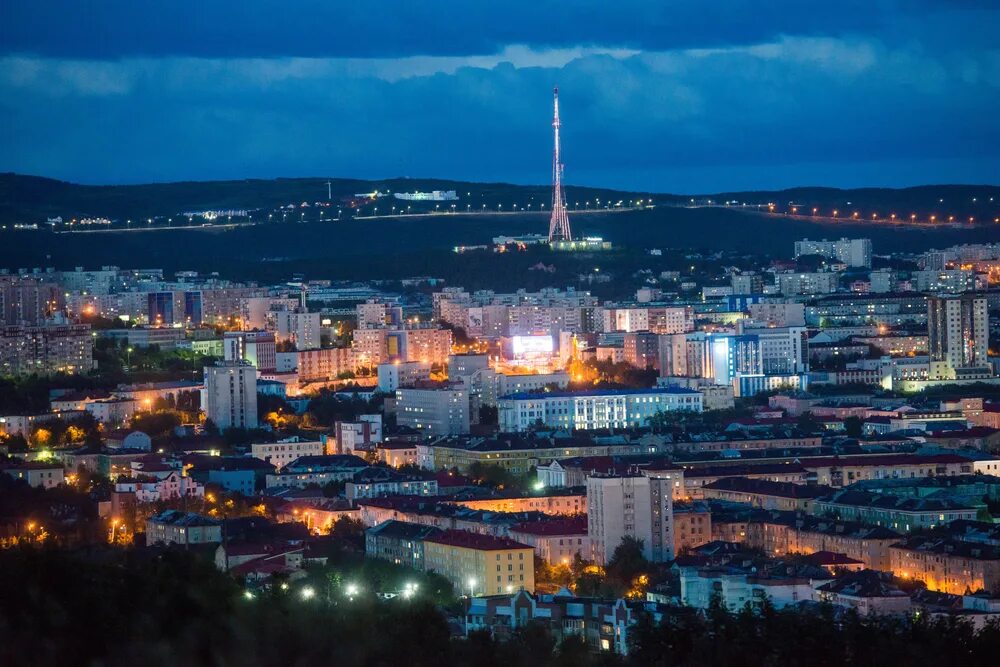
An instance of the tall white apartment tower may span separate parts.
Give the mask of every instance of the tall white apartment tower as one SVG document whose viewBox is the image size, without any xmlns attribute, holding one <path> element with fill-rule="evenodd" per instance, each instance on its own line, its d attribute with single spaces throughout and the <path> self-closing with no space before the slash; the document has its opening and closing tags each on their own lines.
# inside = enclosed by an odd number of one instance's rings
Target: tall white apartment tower
<svg viewBox="0 0 1000 667">
<path fill-rule="evenodd" d="M 587 478 L 588 533 L 591 541 L 592 557 L 599 564 L 607 563 L 624 537 L 631 537 L 642 541 L 644 557 L 653 562 L 665 562 L 674 559 L 672 499 L 673 479 L 668 476 L 654 478 L 636 474 L 632 475 L 595 475 Z"/>
<path fill-rule="evenodd" d="M 971 294 L 957 296 L 932 296 L 928 298 L 928 325 L 931 379 L 952 379 L 989 374 L 988 345 L 988 313 L 986 297 Z"/>
<path fill-rule="evenodd" d="M 221 430 L 236 428 L 254 429 L 258 427 L 257 406 L 256 368 L 247 361 L 224 361 L 204 368 L 204 387 L 202 397 L 202 406 L 207 418 L 212 420 Z"/>
</svg>

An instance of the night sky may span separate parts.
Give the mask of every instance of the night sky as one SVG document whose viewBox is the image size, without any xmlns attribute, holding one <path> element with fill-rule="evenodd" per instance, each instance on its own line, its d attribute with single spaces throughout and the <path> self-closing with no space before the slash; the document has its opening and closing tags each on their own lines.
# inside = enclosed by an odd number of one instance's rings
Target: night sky
<svg viewBox="0 0 1000 667">
<path fill-rule="evenodd" d="M 181 0 L 4 0 L 0 9 L 0 170 L 43 175 L 92 184 L 278 176 L 429 177 L 544 183 L 549 179 L 551 88 L 560 86 L 567 179 L 568 183 L 689 193 L 802 185 L 897 186 L 933 183 L 997 183 L 1000 179 L 1000 3 L 968 0 L 673 0 L 455 1 Z"/>
</svg>

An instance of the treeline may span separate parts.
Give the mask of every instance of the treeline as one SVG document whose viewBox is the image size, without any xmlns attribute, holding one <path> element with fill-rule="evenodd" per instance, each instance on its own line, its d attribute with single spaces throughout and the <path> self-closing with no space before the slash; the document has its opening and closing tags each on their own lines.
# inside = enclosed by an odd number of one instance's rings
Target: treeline
<svg viewBox="0 0 1000 667">
<path fill-rule="evenodd" d="M 924 613 L 911 616 L 865 616 L 828 605 L 818 605 L 804 609 L 777 609 L 765 603 L 757 612 L 747 607 L 735 614 L 715 602 L 704 616 L 687 609 L 666 617 L 657 625 L 649 615 L 643 615 L 631 630 L 629 664 L 644 666 L 694 667 L 699 665 L 819 667 L 903 665 L 911 666 L 956 666 L 995 665 L 1000 651 L 1000 624 L 994 621 L 977 630 L 969 620 L 958 616 L 933 617 Z"/>
<path fill-rule="evenodd" d="M 321 587 L 309 598 L 278 586 L 247 598 L 244 589 L 205 560 L 183 551 L 102 550 L 80 554 L 20 547 L 0 553 L 0 664 L 24 666 L 79 665 L 165 667 L 169 665 L 267 667 L 442 665 L 486 667 L 567 665 L 732 666 L 783 665 L 816 667 L 848 665 L 993 665 L 1000 652 L 1000 629 L 994 624 L 977 631 L 964 620 L 863 618 L 855 614 L 836 615 L 830 607 L 808 612 L 779 611 L 766 607 L 759 612 L 731 613 L 717 606 L 704 615 L 682 609 L 658 625 L 644 615 L 630 631 L 631 654 L 626 658 L 591 651 L 580 639 L 557 640 L 544 625 L 527 625 L 501 641 L 481 631 L 466 639 L 454 636 L 458 623 L 425 597 L 380 601 L 371 596 L 325 595 Z"/>
</svg>

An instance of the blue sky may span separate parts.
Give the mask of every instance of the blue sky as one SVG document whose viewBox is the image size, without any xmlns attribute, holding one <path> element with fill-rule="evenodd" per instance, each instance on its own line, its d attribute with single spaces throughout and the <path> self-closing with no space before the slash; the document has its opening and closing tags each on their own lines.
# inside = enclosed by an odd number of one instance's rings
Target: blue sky
<svg viewBox="0 0 1000 667">
<path fill-rule="evenodd" d="M 551 88 L 560 86 L 568 183 L 688 193 L 804 185 L 899 186 L 929 183 L 1000 183 L 1000 39 L 1000 6 L 996 2 L 911 0 L 796 0 L 526 1 L 484 2 L 229 0 L 104 0 L 100 2 L 5 0 L 0 11 L 0 170 L 44 175 L 91 184 L 278 176 L 439 177 L 543 184 L 549 179 Z"/>
</svg>

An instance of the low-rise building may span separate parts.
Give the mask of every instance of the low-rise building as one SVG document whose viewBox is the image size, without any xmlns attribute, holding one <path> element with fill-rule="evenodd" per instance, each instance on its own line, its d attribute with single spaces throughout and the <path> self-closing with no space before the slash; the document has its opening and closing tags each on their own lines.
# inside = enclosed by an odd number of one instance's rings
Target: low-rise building
<svg viewBox="0 0 1000 667">
<path fill-rule="evenodd" d="M 435 527 L 395 520 L 390 520 L 365 530 L 365 553 L 367 557 L 386 561 L 424 571 L 424 539 L 441 534 L 442 530 Z"/>
<path fill-rule="evenodd" d="M 893 582 L 892 575 L 872 570 L 848 573 L 816 588 L 813 600 L 855 609 L 861 616 L 878 615 L 907 614 L 911 608 L 911 600 L 908 594 L 898 588 Z"/>
<path fill-rule="evenodd" d="M 688 550 L 706 543 L 712 541 L 712 514 L 707 504 L 698 502 L 694 503 L 679 503 L 675 502 L 672 507 L 673 513 L 674 554 L 681 554 Z"/>
<path fill-rule="evenodd" d="M 890 547 L 891 572 L 905 579 L 916 579 L 926 584 L 929 589 L 959 595 L 981 592 L 1000 593 L 1000 547 L 931 536 L 911 536 Z"/>
<path fill-rule="evenodd" d="M 285 486 L 299 488 L 304 488 L 313 484 L 323 486 L 331 482 L 348 481 L 357 473 L 367 468 L 369 464 L 359 457 L 352 455 L 336 455 L 308 456 L 301 457 L 288 464 L 279 472 L 271 473 L 266 475 L 266 488 Z"/>
<path fill-rule="evenodd" d="M 593 651 L 611 651 L 619 655 L 627 655 L 629 647 L 629 632 L 639 618 L 639 610 L 650 615 L 655 624 L 664 616 L 657 605 L 646 603 L 631 603 L 624 600 L 600 600 L 559 595 L 532 595 L 522 590 L 511 594 L 477 597 L 473 597 L 465 601 L 464 627 L 466 635 L 476 631 L 488 631 L 498 639 L 509 639 L 520 629 L 529 625 L 540 625 L 548 630 L 557 642 L 570 637 L 579 637 Z"/>
<path fill-rule="evenodd" d="M 540 425 L 545 427 L 584 430 L 647 427 L 651 417 L 662 412 L 702 412 L 702 395 L 696 390 L 677 387 L 663 387 L 648 389 L 593 390 L 568 392 L 519 393 L 502 397 L 499 401 L 499 421 L 501 430 L 507 432 L 523 432 Z"/>
<path fill-rule="evenodd" d="M 452 530 L 447 530 L 424 539 L 424 569 L 442 575 L 454 585 L 456 592 L 467 591 L 471 595 L 495 595 L 513 592 L 517 590 L 534 591 L 534 551 L 531 546 L 517 542 L 512 539 Z"/>
<path fill-rule="evenodd" d="M 375 445 L 375 450 L 378 461 L 395 468 L 417 464 L 418 456 L 417 442 L 386 441 Z"/>
<path fill-rule="evenodd" d="M 844 490 L 815 500 L 810 511 L 817 516 L 829 516 L 848 521 L 856 521 L 890 528 L 905 533 L 920 529 L 929 529 L 958 520 L 974 520 L 977 515 L 977 508 L 947 499 L 923 498 L 900 498 L 895 496 L 875 494 L 861 491 Z"/>
<path fill-rule="evenodd" d="M 251 444 L 251 456 L 274 465 L 277 470 L 281 470 L 286 465 L 303 456 L 317 456 L 325 454 L 323 441 L 302 441 L 297 436 L 272 443 L 257 443 Z"/>
<path fill-rule="evenodd" d="M 374 498 L 388 496 L 417 496 L 432 497 L 438 494 L 438 482 L 434 479 L 427 479 L 401 474 L 389 468 L 371 467 L 357 473 L 345 484 L 345 497 L 352 502 L 358 499 Z"/>
<path fill-rule="evenodd" d="M 725 477 L 700 488 L 704 499 L 747 503 L 765 509 L 809 512 L 814 500 L 833 491 L 831 487 L 783 482 L 777 482 L 764 479 L 751 479 L 740 477 Z"/>
<path fill-rule="evenodd" d="M 548 493 L 541 495 L 527 495 L 509 496 L 494 498 L 479 498 L 452 500 L 446 502 L 478 510 L 502 512 L 525 512 L 536 511 L 551 515 L 581 515 L 587 512 L 587 496 L 580 488 L 575 491 L 569 490 L 565 493 Z"/>
<path fill-rule="evenodd" d="M 591 549 L 587 529 L 587 519 L 583 515 L 556 520 L 537 521 L 516 525 L 510 531 L 510 537 L 516 541 L 533 547 L 536 555 L 550 565 L 570 565 L 578 555 L 584 559 L 589 558 Z"/>
<path fill-rule="evenodd" d="M 680 590 L 682 602 L 697 609 L 707 610 L 714 599 L 718 599 L 723 606 L 733 612 L 738 612 L 747 605 L 759 610 L 766 601 L 778 609 L 812 599 L 816 587 L 829 582 L 833 578 L 826 571 L 815 567 L 802 568 L 806 572 L 798 572 L 791 568 L 775 568 L 773 572 L 766 569 L 758 573 L 755 568 L 724 566 L 720 567 L 680 567 Z"/>
<path fill-rule="evenodd" d="M 181 544 L 186 545 L 197 544 L 218 543 L 222 542 L 222 522 L 207 516 L 175 510 L 166 510 L 149 518 L 146 522 L 145 529 L 147 546 L 158 544 Z"/>
<path fill-rule="evenodd" d="M 64 482 L 64 466 L 60 463 L 48 463 L 40 461 L 33 462 L 0 464 L 0 472 L 16 480 L 23 480 L 32 487 L 49 489 L 58 486 Z"/>
</svg>

